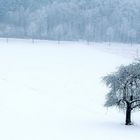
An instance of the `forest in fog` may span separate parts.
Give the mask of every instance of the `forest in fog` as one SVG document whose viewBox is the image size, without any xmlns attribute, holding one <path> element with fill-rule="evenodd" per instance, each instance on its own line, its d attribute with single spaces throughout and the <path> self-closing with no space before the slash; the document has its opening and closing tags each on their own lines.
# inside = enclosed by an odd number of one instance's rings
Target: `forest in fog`
<svg viewBox="0 0 140 140">
<path fill-rule="evenodd" d="M 110 41 L 113 42 L 118 42 L 129 43 L 131 42 L 140 43 L 140 0 L 0 0 L 0 37 L 27 38 L 39 39 L 56 40 L 82 40 L 102 42 Z"/>
</svg>

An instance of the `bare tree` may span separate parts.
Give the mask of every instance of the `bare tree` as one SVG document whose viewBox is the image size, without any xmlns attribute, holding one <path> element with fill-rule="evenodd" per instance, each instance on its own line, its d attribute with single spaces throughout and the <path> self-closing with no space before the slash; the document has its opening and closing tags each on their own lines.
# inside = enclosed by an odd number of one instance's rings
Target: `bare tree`
<svg viewBox="0 0 140 140">
<path fill-rule="evenodd" d="M 114 34 L 114 29 L 111 27 L 109 27 L 106 32 L 107 36 L 108 36 L 109 46 L 111 45 L 111 41 L 113 40 Z"/>
</svg>

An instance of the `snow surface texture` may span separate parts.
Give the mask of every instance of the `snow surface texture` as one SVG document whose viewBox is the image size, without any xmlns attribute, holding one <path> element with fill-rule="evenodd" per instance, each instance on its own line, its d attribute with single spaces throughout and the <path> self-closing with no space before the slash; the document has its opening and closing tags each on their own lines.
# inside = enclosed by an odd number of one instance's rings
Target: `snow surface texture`
<svg viewBox="0 0 140 140">
<path fill-rule="evenodd" d="M 37 41 L 33 44 L 31 40 L 18 40 L 10 39 L 8 43 L 2 38 L 0 41 L 0 139 L 3 140 L 112 140 L 123 140 L 125 139 L 130 140 L 134 139 L 139 140 L 140 134 L 140 112 L 136 113 L 133 113 L 133 119 L 135 123 L 135 126 L 127 126 L 123 125 L 125 116 L 123 112 L 120 112 L 114 108 L 108 110 L 103 107 L 105 100 L 105 95 L 108 89 L 104 85 L 101 80 L 101 77 L 113 71 L 122 64 L 129 64 L 133 59 L 129 57 L 125 57 L 105 52 L 101 48 L 101 44 L 88 45 L 82 42 L 81 43 L 71 42 L 60 42 L 60 43 L 48 41 Z"/>
</svg>

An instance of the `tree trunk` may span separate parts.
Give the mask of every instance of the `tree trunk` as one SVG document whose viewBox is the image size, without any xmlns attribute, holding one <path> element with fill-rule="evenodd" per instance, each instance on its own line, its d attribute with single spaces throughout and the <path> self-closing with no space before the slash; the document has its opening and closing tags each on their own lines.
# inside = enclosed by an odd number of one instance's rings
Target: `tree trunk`
<svg viewBox="0 0 140 140">
<path fill-rule="evenodd" d="M 131 118 L 131 104 L 129 103 L 127 104 L 126 113 L 126 120 L 125 125 L 132 125 Z"/>
<path fill-rule="evenodd" d="M 33 45 L 35 41 L 33 37 L 32 40 Z"/>
<path fill-rule="evenodd" d="M 6 40 L 7 44 L 9 42 L 9 38 L 7 36 Z"/>
</svg>

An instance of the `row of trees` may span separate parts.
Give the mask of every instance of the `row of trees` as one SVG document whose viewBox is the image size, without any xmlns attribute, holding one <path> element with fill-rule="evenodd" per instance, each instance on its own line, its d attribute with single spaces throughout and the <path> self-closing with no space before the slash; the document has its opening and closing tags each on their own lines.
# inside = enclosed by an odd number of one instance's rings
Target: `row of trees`
<svg viewBox="0 0 140 140">
<path fill-rule="evenodd" d="M 139 35 L 140 37 L 140 23 L 139 25 L 140 17 L 140 0 L 134 0 L 133 1 L 127 0 L 25 0 L 0 0 L 0 37 L 12 37 L 35 38 L 43 39 L 62 40 L 81 40 L 79 39 L 90 41 L 105 41 L 128 42 L 135 42 L 140 43 Z"/>
</svg>

